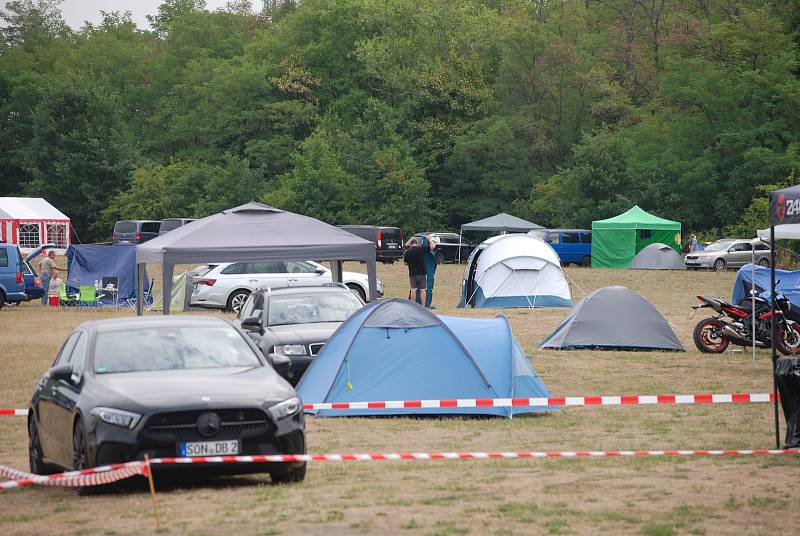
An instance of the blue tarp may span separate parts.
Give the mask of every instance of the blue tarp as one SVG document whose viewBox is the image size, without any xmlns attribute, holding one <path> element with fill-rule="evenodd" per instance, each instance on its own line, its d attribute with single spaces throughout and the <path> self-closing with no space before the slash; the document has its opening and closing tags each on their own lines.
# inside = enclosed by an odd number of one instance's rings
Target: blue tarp
<svg viewBox="0 0 800 536">
<path fill-rule="evenodd" d="M 296 391 L 305 403 L 362 402 L 369 401 L 535 397 L 549 397 L 550 393 L 541 381 L 515 338 L 505 317 L 485 318 L 468 318 L 437 316 L 409 300 L 388 299 L 376 302 L 350 317 L 333 335 L 301 379 Z M 557 408 L 544 406 L 503 408 L 485 407 L 419 408 L 357 410 L 323 410 L 315 413 L 322 416 L 391 415 L 414 414 L 478 414 L 503 416 Z"/>
<path fill-rule="evenodd" d="M 781 292 L 785 295 L 794 306 L 800 307 L 800 271 L 791 271 L 776 269 L 776 291 Z M 737 304 L 743 298 L 751 296 L 749 292 L 752 284 L 752 265 L 748 263 L 738 270 L 737 276 L 733 286 L 732 297 L 732 303 Z M 756 288 L 759 294 L 766 292 L 765 298 L 769 300 L 770 280 L 770 271 L 769 267 L 755 266 L 755 272 Z"/>
<path fill-rule="evenodd" d="M 68 276 L 66 284 L 70 292 L 77 292 L 80 286 L 95 286 L 95 281 L 102 282 L 103 278 L 118 277 L 119 298 L 121 302 L 128 298 L 136 298 L 136 246 L 71 245 L 66 252 L 68 263 Z M 149 290 L 149 279 L 145 273 L 145 293 Z"/>
</svg>

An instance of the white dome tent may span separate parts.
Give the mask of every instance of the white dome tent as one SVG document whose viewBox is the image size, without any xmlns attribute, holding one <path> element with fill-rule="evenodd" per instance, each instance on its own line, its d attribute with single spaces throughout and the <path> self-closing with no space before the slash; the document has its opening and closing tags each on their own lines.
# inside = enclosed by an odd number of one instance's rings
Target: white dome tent
<svg viewBox="0 0 800 536">
<path fill-rule="evenodd" d="M 508 234 L 490 238 L 478 246 L 469 257 L 462 286 L 459 307 L 491 307 L 500 308 L 523 307 L 568 307 L 572 305 L 569 287 L 558 256 L 551 246 L 538 238 L 522 234 Z"/>
</svg>

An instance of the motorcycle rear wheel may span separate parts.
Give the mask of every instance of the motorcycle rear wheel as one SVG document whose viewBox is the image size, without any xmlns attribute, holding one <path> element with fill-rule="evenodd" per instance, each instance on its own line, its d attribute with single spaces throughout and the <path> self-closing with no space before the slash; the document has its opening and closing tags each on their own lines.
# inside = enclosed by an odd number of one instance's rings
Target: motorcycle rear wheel
<svg viewBox="0 0 800 536">
<path fill-rule="evenodd" d="M 705 318 L 697 323 L 694 329 L 693 336 L 693 340 L 696 347 L 703 353 L 723 353 L 727 348 L 730 341 L 722 332 L 723 322 L 716 318 Z"/>
<path fill-rule="evenodd" d="M 795 355 L 800 354 L 800 328 L 794 324 L 789 324 L 785 329 L 781 329 L 780 333 L 776 342 L 776 346 L 782 355 Z"/>
</svg>

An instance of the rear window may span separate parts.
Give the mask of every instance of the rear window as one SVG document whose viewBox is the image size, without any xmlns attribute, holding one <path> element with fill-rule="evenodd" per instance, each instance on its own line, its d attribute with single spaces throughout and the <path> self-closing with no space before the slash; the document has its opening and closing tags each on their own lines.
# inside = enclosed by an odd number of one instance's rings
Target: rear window
<svg viewBox="0 0 800 536">
<path fill-rule="evenodd" d="M 0 248 L 0 267 L 8 267 L 9 264 L 8 259 L 8 250 L 5 248 Z"/>
<path fill-rule="evenodd" d="M 134 233 L 136 230 L 136 223 L 132 221 L 118 221 L 115 225 L 114 229 L 114 233 Z"/>
<path fill-rule="evenodd" d="M 179 228 L 182 224 L 182 220 L 178 219 L 168 219 L 166 220 L 162 220 L 159 230 L 161 232 L 167 232 Z"/>
<path fill-rule="evenodd" d="M 386 240 L 399 241 L 401 240 L 401 233 L 399 228 L 391 227 L 385 227 L 380 229 L 382 240 Z"/>
<path fill-rule="evenodd" d="M 141 224 L 141 231 L 147 233 L 158 233 L 160 228 L 160 222 L 146 222 Z"/>
<path fill-rule="evenodd" d="M 35 275 L 32 269 L 27 262 L 23 262 L 22 269 L 23 274 L 26 275 Z"/>
</svg>

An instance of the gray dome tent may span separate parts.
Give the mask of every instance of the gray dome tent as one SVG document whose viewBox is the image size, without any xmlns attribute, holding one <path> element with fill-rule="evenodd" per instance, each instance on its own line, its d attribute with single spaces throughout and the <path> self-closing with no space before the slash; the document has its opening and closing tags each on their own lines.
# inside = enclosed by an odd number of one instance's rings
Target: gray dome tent
<svg viewBox="0 0 800 536">
<path fill-rule="evenodd" d="M 663 243 L 653 243 L 642 249 L 631 261 L 627 269 L 673 270 L 681 270 L 685 269 L 683 259 L 675 249 Z"/>
<path fill-rule="evenodd" d="M 626 287 L 614 286 L 599 289 L 585 297 L 573 310 L 570 314 L 541 344 L 541 348 L 568 350 L 585 349 L 642 351 L 683 351 L 683 347 L 665 319 L 644 297 Z"/>
</svg>

